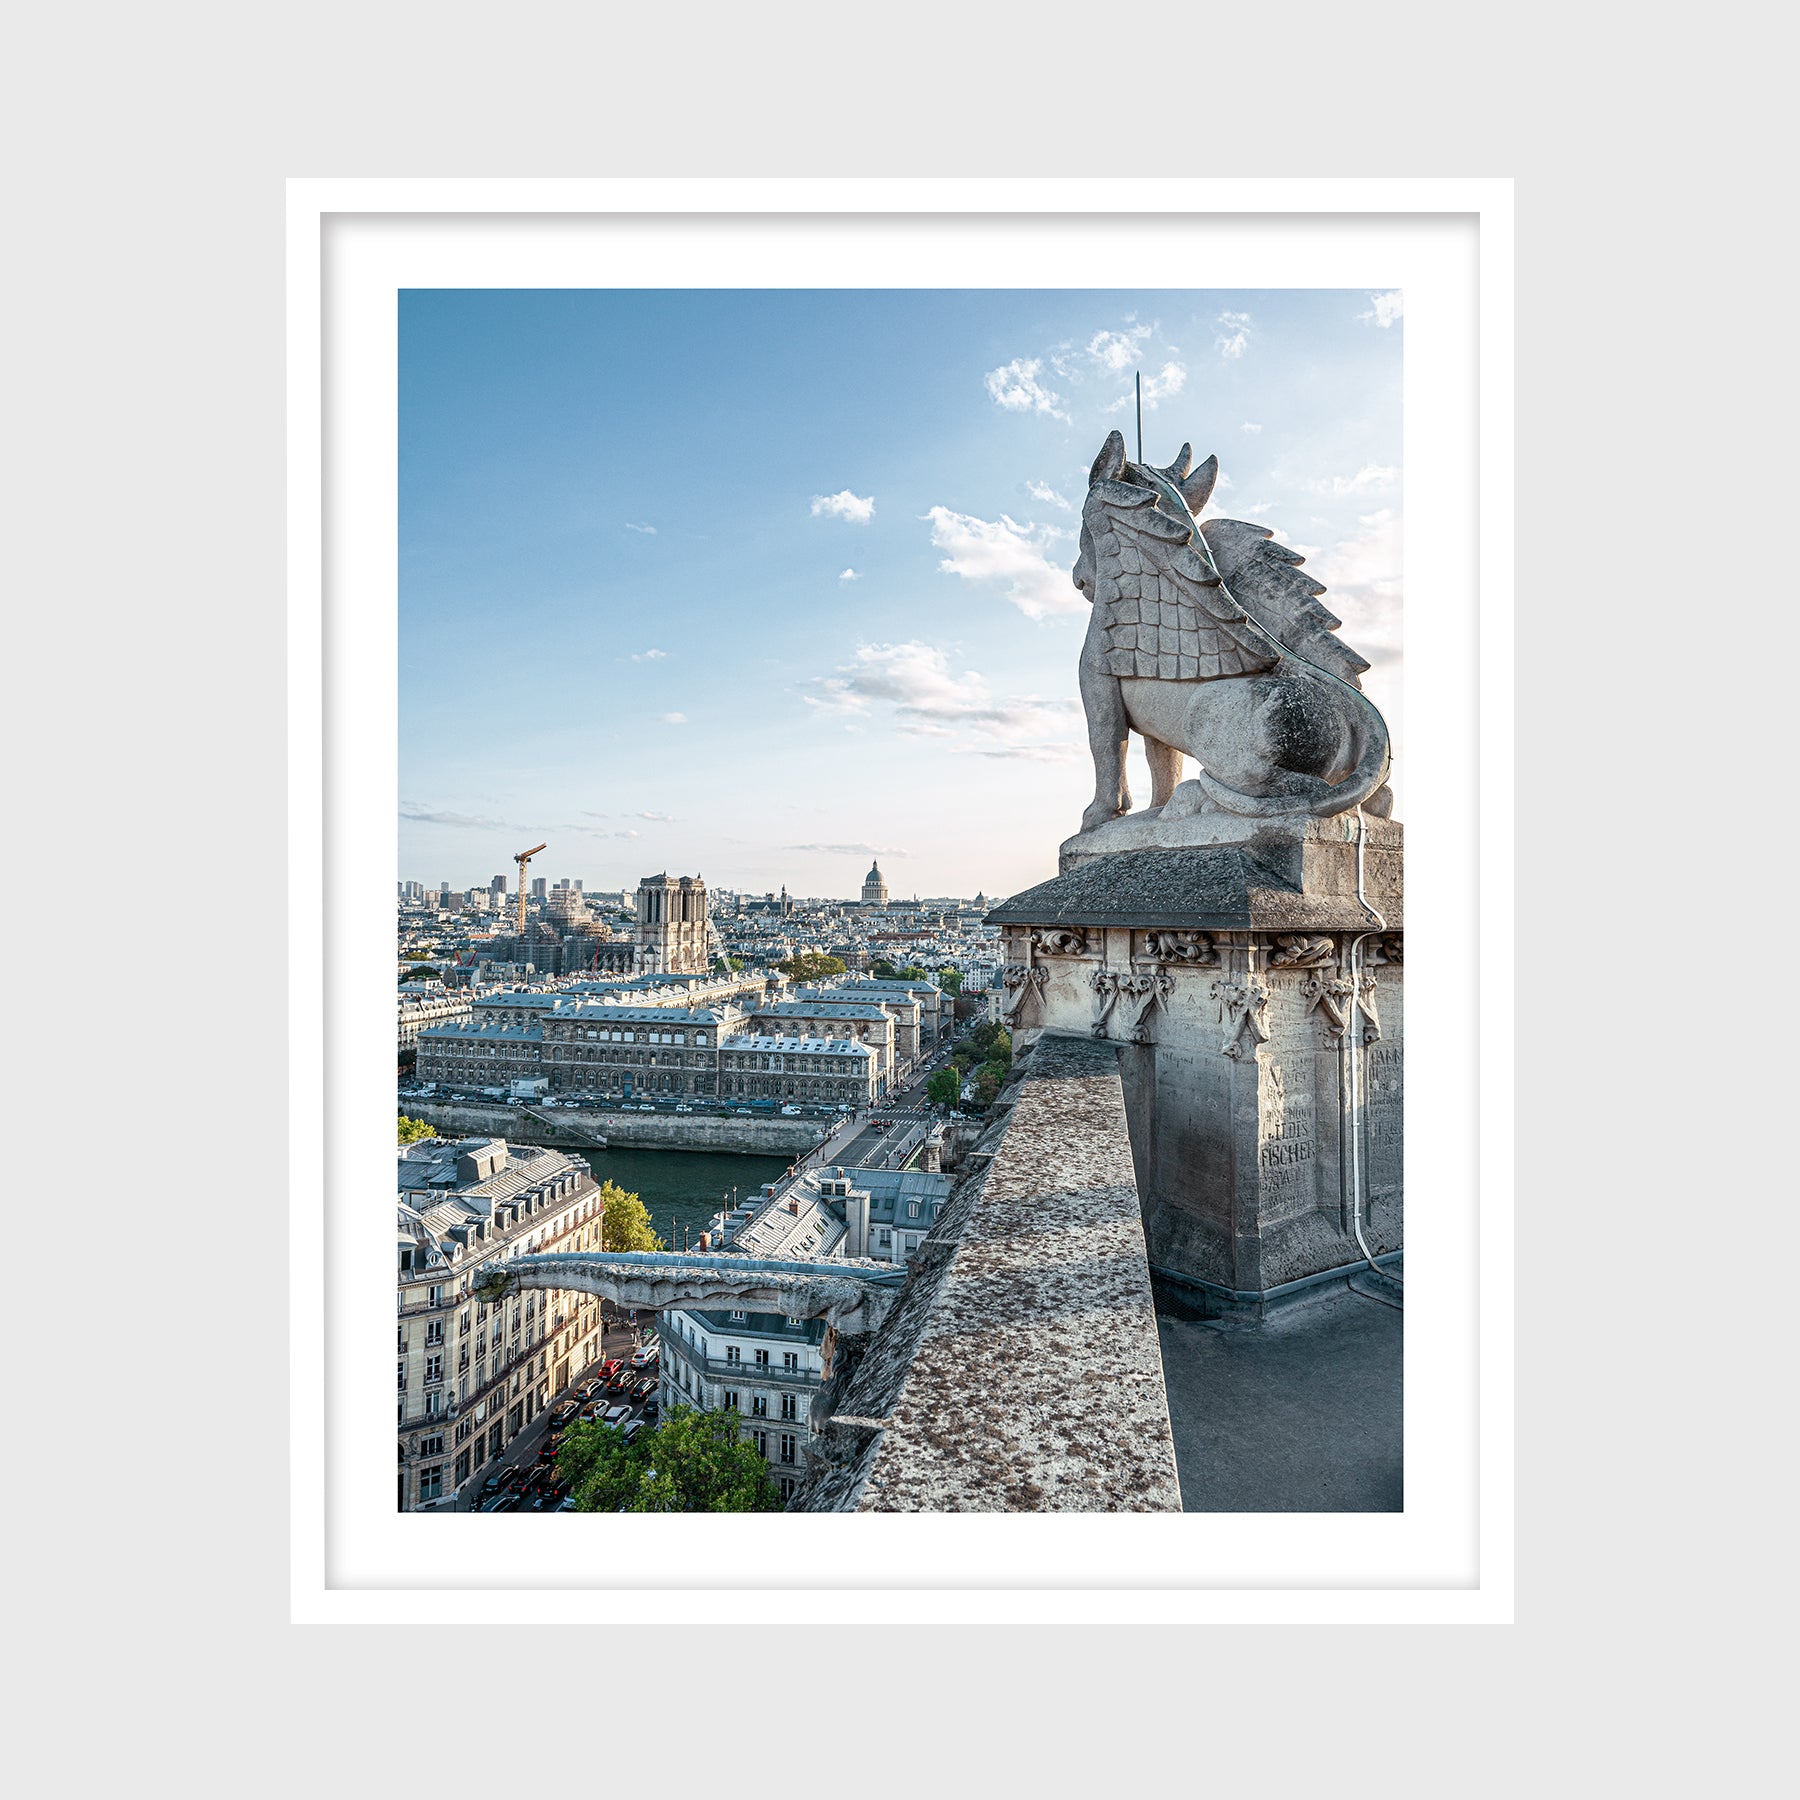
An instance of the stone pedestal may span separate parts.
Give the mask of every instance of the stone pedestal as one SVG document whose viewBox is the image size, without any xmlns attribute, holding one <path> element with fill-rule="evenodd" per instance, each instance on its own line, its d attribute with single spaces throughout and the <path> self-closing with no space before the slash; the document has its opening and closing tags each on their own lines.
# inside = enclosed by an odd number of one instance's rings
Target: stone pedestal
<svg viewBox="0 0 1800 1800">
<path fill-rule="evenodd" d="M 1365 906 L 1357 900 L 1355 816 L 1255 828 L 1224 822 L 1237 841 L 1071 855 L 1065 845 L 1064 874 L 999 905 L 988 918 L 1005 929 L 1008 1005 L 1016 1043 L 1047 1033 L 1105 1038 L 1119 1043 L 1131 1139 L 1152 1267 L 1194 1290 L 1212 1311 L 1261 1313 L 1295 1283 L 1354 1269 L 1361 1260 L 1351 1217 L 1352 1134 L 1361 1161 L 1364 1234 L 1378 1256 L 1403 1247 L 1403 827 L 1389 820 L 1364 821 Z M 1357 1005 L 1352 1008 L 1353 943 Z"/>
</svg>

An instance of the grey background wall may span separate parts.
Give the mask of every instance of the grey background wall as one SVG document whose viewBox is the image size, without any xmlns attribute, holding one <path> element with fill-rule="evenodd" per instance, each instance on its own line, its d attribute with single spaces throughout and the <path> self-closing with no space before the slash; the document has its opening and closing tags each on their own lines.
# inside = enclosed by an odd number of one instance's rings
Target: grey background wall
<svg viewBox="0 0 1800 1800">
<path fill-rule="evenodd" d="M 110 1734 L 140 1764 L 176 1753 L 193 1793 L 239 1791 L 245 1769 L 351 1792 L 385 1791 L 417 1769 L 392 1696 L 395 1635 L 286 1628 L 280 914 L 236 940 L 227 903 L 167 904 L 205 855 L 266 895 L 283 891 L 283 177 L 298 174 L 1084 173 L 1189 172 L 1512 173 L 1519 183 L 1519 1029 L 1519 1627 L 1483 1633 L 1254 1632 L 1129 1633 L 902 1634 L 893 1647 L 934 1669 L 931 1717 L 909 1735 L 936 1758 L 1008 1758 L 1016 1787 L 1110 1791 L 1191 1762 L 1196 1691 L 1234 1724 L 1204 1746 L 1214 1779 L 1265 1773 L 1273 1747 L 1331 1777 L 1439 1793 L 1477 1760 L 1493 1786 L 1553 1766 L 1558 1785 L 1738 1773 L 1758 1738 L 1722 1721 L 1757 1692 L 1734 1611 L 1756 1582 L 1770 1507 L 1758 1310 L 1729 1295 L 1699 1341 L 1669 1316 L 1668 1296 L 1717 1209 L 1759 1244 L 1781 1181 L 1718 1188 L 1721 1122 L 1780 1065 L 1738 1001 L 1722 1056 L 1681 1055 L 1676 1023 L 1718 996 L 1716 973 L 1666 974 L 1639 945 L 1743 935 L 1706 845 L 1768 842 L 1717 823 L 1717 795 L 1777 780 L 1757 666 L 1771 664 L 1768 597 L 1786 581 L 1771 374 L 1785 339 L 1766 176 L 1784 109 L 1759 91 L 1776 68 L 1741 6 L 1695 17 L 1523 5 L 1501 16 L 1415 5 L 1127 16 L 1082 9 L 650 9 L 319 4 L 250 8 L 181 4 L 35 11 L 14 26 L 7 132 L 15 270 L 6 287 L 9 739 L 18 1018 L 47 1022 L 13 1104 L 39 1150 L 93 1116 L 48 1092 L 92 1065 L 90 1005 L 176 972 L 164 1019 L 170 1061 L 211 1071 L 198 1161 L 162 1160 L 155 1096 L 108 1091 L 98 1145 L 132 1173 L 122 1305 L 146 1287 L 169 1311 L 160 1355 L 207 1370 L 207 1399 L 174 1436 L 124 1397 L 129 1332 L 72 1348 L 67 1392 L 87 1397 L 79 1475 L 31 1494 L 19 1577 L 38 1674 L 24 1709 L 60 1754 L 60 1791 L 98 1792 L 114 1779 L 83 1718 L 104 1691 Z M 260 1268 L 257 1353 L 218 1355 L 219 1302 Z M 21 1335 L 45 1343 L 67 1329 L 60 1290 L 39 1283 Z M 648 1731 L 610 1735 L 613 1780 L 663 1755 Z M 822 1634 L 759 1633 L 763 1653 L 808 1662 Z M 467 1772 L 500 1775 L 509 1745 L 470 1746 Z M 1077 1678 L 1086 1730 L 1055 1704 Z M 677 1639 L 633 1632 L 646 1665 Z M 1282 1682 L 1250 1679 L 1262 1656 L 1280 1655 Z"/>
</svg>

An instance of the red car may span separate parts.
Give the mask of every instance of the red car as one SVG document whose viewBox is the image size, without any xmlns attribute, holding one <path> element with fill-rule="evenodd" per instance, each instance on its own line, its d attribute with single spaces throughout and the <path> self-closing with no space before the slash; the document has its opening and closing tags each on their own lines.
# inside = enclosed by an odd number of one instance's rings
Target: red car
<svg viewBox="0 0 1800 1800">
<path fill-rule="evenodd" d="M 619 1358 L 611 1358 L 601 1364 L 598 1373 L 601 1378 L 610 1383 L 618 1374 L 624 1365 Z"/>
</svg>

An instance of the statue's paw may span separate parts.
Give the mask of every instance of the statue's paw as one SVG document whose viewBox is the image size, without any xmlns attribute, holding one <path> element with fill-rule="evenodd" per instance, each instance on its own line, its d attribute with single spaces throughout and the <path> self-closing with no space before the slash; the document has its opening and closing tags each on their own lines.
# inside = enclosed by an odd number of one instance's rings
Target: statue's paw
<svg viewBox="0 0 1800 1800">
<path fill-rule="evenodd" d="M 1113 807 L 1096 801 L 1083 812 L 1080 829 L 1083 833 L 1091 831 L 1121 815 L 1125 809 Z"/>
<path fill-rule="evenodd" d="M 1166 820 L 1175 820 L 1187 817 L 1207 809 L 1207 797 L 1199 781 L 1191 779 L 1178 784 L 1161 810 L 1161 817 Z"/>
</svg>

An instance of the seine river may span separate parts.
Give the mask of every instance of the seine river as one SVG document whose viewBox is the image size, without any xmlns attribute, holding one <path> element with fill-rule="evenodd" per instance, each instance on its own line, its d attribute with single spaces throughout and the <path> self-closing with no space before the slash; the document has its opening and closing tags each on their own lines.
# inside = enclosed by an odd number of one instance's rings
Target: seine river
<svg viewBox="0 0 1800 1800">
<path fill-rule="evenodd" d="M 734 1184 L 739 1202 L 784 1173 L 790 1162 L 787 1157 L 630 1148 L 570 1149 L 568 1153 L 581 1156 L 589 1164 L 597 1181 L 611 1180 L 626 1191 L 636 1193 L 648 1209 L 655 1231 L 674 1248 L 682 1249 L 684 1228 L 690 1247 L 697 1247 L 698 1235 L 725 1204 Z"/>
</svg>

